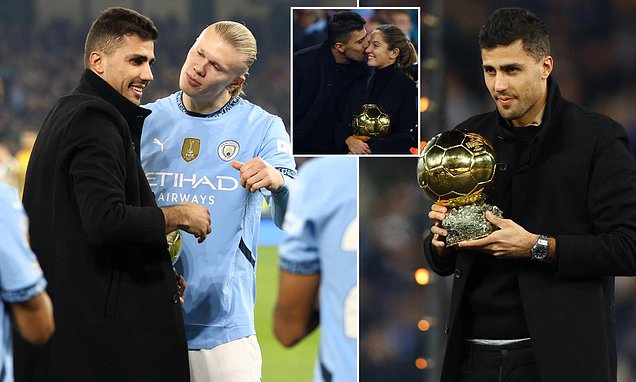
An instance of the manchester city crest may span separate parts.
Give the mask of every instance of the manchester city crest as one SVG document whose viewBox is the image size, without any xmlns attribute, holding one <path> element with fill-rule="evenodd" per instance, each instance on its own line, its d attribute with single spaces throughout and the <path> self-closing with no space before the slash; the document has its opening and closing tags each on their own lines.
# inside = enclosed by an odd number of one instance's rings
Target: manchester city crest
<svg viewBox="0 0 636 382">
<path fill-rule="evenodd" d="M 190 162 L 198 157 L 200 150 L 200 138 L 184 138 L 181 153 L 182 157 L 186 162 Z"/>
<path fill-rule="evenodd" d="M 225 161 L 229 161 L 233 159 L 238 155 L 240 147 L 236 141 L 228 140 L 221 143 L 218 148 L 218 154 L 221 159 Z"/>
</svg>

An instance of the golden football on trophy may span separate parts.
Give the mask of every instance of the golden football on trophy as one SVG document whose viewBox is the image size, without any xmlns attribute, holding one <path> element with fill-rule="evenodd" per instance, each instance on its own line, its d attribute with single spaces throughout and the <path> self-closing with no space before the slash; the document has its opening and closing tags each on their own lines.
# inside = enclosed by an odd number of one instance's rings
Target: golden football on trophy
<svg viewBox="0 0 636 382">
<path fill-rule="evenodd" d="M 179 230 L 175 230 L 166 235 L 167 244 L 169 253 L 171 260 L 173 267 L 178 260 L 180 256 L 181 252 L 181 235 Z"/>
<path fill-rule="evenodd" d="M 354 115 L 352 122 L 353 136 L 366 136 L 375 139 L 381 139 L 387 136 L 391 133 L 391 124 L 389 115 L 377 104 L 364 104 L 361 108 L 360 112 Z"/>
<path fill-rule="evenodd" d="M 496 228 L 486 220 L 485 215 L 486 210 L 490 210 L 497 215 L 502 216 L 499 208 L 484 203 L 487 189 L 491 186 L 495 175 L 496 163 L 495 151 L 491 143 L 479 134 L 457 130 L 451 130 L 437 135 L 431 139 L 421 152 L 417 167 L 418 184 L 435 203 L 449 207 L 446 218 L 441 225 L 450 233 L 446 239 L 447 245 L 452 246 L 460 241 L 482 237 L 486 236 Z"/>
<path fill-rule="evenodd" d="M 479 134 L 465 132 L 457 130 L 451 130 L 437 135 L 431 139 L 422 151 L 418 164 L 418 179 L 420 186 L 436 203 L 452 207 L 483 201 L 485 195 L 484 191 L 491 183 L 494 177 L 496 160 L 494 150 L 491 144 Z"/>
</svg>

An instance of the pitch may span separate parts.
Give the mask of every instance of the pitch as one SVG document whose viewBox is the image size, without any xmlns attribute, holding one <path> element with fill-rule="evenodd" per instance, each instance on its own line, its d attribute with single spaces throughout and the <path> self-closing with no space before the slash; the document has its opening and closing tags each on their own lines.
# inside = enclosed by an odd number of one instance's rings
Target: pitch
<svg viewBox="0 0 636 382">
<path fill-rule="evenodd" d="M 278 247 L 266 246 L 260 246 L 258 250 L 258 260 L 255 317 L 256 330 L 263 357 L 263 381 L 290 382 L 297 382 L 312 381 L 314 364 L 318 353 L 319 329 L 315 331 L 302 342 L 290 349 L 283 348 L 274 338 L 272 326 L 272 316 L 278 285 Z"/>
</svg>

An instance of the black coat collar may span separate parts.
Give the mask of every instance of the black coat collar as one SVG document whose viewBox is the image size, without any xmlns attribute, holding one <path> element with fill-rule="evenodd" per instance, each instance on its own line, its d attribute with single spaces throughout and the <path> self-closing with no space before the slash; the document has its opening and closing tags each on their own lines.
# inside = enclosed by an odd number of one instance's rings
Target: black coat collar
<svg viewBox="0 0 636 382">
<path fill-rule="evenodd" d="M 140 127 L 146 117 L 151 114 L 151 111 L 136 105 L 124 97 L 100 77 L 91 70 L 86 69 L 78 86 L 73 93 L 88 94 L 98 96 L 112 105 L 120 112 L 127 122 L 129 126 L 133 129 Z"/>
<path fill-rule="evenodd" d="M 557 123 L 559 111 L 563 100 L 558 85 L 550 76 L 547 81 L 548 92 L 548 96 L 541 124 L 541 128 L 535 138 L 534 143 L 543 140 L 548 131 Z M 512 134 L 510 131 L 508 123 L 502 118 L 498 111 L 495 111 L 497 118 L 497 133 L 507 139 L 512 139 Z"/>
</svg>

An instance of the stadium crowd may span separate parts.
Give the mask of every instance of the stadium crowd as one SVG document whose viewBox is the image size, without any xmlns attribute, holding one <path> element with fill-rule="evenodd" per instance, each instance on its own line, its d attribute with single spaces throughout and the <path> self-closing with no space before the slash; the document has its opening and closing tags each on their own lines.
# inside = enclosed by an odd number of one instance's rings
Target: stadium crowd
<svg viewBox="0 0 636 382">
<path fill-rule="evenodd" d="M 25 21 L 5 22 L 0 23 L 0 114 L 0 156 L 3 169 L 0 173 L 5 173 L 17 165 L 12 158 L 21 148 L 21 135 L 26 131 L 38 131 L 47 113 L 57 98 L 73 89 L 83 70 L 82 49 L 90 20 L 86 20 L 86 24 L 76 25 L 69 20 L 59 19 L 39 28 Z M 235 17 L 250 27 L 259 38 L 259 56 L 250 73 L 252 77 L 245 89 L 248 99 L 272 113 L 280 116 L 289 130 L 289 35 L 274 26 L 288 24 L 286 9 L 281 8 L 282 12 L 277 11 L 255 18 Z M 145 92 L 142 102 L 147 103 L 170 94 L 177 88 L 179 71 L 185 55 L 184 47 L 190 46 L 202 28 L 198 24 L 182 25 L 174 18 L 155 20 L 161 34 L 156 49 L 157 62 L 153 69 L 155 79 Z"/>
</svg>

